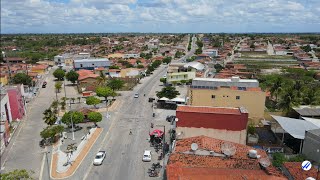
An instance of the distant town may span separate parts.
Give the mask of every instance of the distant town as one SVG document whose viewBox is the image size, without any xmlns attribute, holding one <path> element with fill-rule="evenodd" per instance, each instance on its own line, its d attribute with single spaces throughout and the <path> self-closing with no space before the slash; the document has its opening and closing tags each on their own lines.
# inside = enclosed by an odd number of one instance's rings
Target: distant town
<svg viewBox="0 0 320 180">
<path fill-rule="evenodd" d="M 237 179 L 313 180 L 320 179 L 320 35 L 309 33 L 294 34 L 258 33 L 235 34 L 219 33 L 202 34 L 198 33 L 171 34 L 141 33 L 105 34 L 11 34 L 1 35 L 0 79 L 1 99 L 1 130 L 0 134 L 1 158 L 1 180 L 22 179 L 37 179 L 44 180 L 57 179 L 80 180 L 105 179 L 126 180 L 165 179 L 172 180 Z"/>
</svg>

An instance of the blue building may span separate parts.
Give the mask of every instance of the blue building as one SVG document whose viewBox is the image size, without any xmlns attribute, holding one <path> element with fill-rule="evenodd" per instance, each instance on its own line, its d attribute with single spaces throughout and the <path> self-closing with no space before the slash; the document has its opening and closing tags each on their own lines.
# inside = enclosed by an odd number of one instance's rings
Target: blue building
<svg viewBox="0 0 320 180">
<path fill-rule="evenodd" d="M 85 69 L 90 70 L 94 70 L 94 69 L 99 67 L 108 68 L 110 67 L 111 63 L 108 58 L 99 58 L 95 59 L 94 58 L 90 59 L 86 59 L 74 60 L 74 69 L 76 70 Z"/>
</svg>

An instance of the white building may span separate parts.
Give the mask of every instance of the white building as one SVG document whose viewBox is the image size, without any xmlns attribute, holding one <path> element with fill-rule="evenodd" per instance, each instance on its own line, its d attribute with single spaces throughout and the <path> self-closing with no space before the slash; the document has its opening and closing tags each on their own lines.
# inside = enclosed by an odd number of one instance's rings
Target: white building
<svg viewBox="0 0 320 180">
<path fill-rule="evenodd" d="M 12 121 L 11 111 L 10 106 L 9 97 L 6 91 L 2 88 L 1 87 L 0 102 L 0 113 L 1 117 L 0 122 L 0 154 L 1 156 L 4 150 L 7 145 L 7 141 L 8 143 L 10 140 L 10 130 L 9 125 Z"/>
<path fill-rule="evenodd" d="M 140 54 L 135 53 L 132 53 L 128 54 L 124 54 L 124 58 L 140 58 Z"/>
<path fill-rule="evenodd" d="M 206 54 L 210 56 L 211 57 L 219 56 L 218 55 L 218 50 L 216 49 L 205 49 L 204 51 L 203 49 L 203 54 Z"/>
<path fill-rule="evenodd" d="M 64 66 L 67 60 L 72 61 L 76 59 L 83 59 L 90 58 L 90 54 L 88 53 L 86 53 L 82 52 L 84 53 L 75 54 L 71 54 L 67 53 L 60 55 L 54 56 L 54 61 L 56 65 L 63 66 Z"/>
<path fill-rule="evenodd" d="M 95 68 L 102 67 L 108 69 L 110 66 L 111 62 L 106 58 L 101 58 L 95 59 L 91 58 L 93 59 L 82 59 L 74 60 L 74 66 L 75 70 L 84 69 L 90 70 L 94 70 Z"/>
</svg>

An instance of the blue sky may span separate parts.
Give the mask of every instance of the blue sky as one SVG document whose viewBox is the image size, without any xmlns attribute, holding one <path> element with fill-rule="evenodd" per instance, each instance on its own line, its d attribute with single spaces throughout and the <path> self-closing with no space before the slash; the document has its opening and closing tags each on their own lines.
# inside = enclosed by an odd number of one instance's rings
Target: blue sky
<svg viewBox="0 0 320 180">
<path fill-rule="evenodd" d="M 194 33 L 201 32 L 233 32 L 237 33 L 248 32 L 320 32 L 320 0 L 1 0 L 1 33 L 88 33 L 111 32 L 158 32 L 181 33 L 190 32 Z"/>
</svg>

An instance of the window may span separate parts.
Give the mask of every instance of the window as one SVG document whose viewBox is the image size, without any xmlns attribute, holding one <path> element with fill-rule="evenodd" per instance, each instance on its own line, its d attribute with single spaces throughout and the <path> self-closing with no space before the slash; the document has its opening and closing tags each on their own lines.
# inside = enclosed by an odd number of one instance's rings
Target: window
<svg viewBox="0 0 320 180">
<path fill-rule="evenodd" d="M 236 96 L 236 99 L 239 100 L 240 98 L 240 96 Z"/>
<path fill-rule="evenodd" d="M 83 67 L 83 64 L 80 64 L 80 67 Z"/>
<path fill-rule="evenodd" d="M 215 95 L 212 95 L 212 99 L 216 98 L 215 97 Z"/>
<path fill-rule="evenodd" d="M 91 65 L 94 66 L 94 64 Z"/>
</svg>

